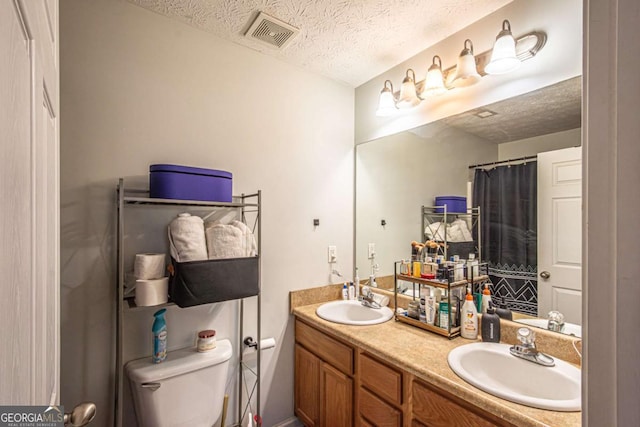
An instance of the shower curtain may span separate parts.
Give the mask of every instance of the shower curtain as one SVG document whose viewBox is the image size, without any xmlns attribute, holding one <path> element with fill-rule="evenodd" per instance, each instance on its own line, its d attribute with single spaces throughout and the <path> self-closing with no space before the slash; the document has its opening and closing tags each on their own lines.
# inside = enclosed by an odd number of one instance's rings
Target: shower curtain
<svg viewBox="0 0 640 427">
<path fill-rule="evenodd" d="M 490 279 L 493 284 L 492 294 L 497 295 L 497 301 L 504 297 L 511 310 L 537 316 L 537 163 L 535 161 L 522 164 L 495 167 L 488 170 L 476 169 L 473 186 L 473 206 L 479 206 L 481 215 L 482 249 L 482 262 L 488 262 Z"/>
</svg>

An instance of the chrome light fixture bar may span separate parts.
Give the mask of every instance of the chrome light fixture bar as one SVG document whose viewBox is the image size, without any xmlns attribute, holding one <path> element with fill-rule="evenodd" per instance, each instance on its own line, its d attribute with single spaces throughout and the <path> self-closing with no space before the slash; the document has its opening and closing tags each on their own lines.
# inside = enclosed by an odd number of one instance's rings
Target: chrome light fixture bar
<svg viewBox="0 0 640 427">
<path fill-rule="evenodd" d="M 459 67 L 453 66 L 443 70 L 440 57 L 435 54 L 424 80 L 416 82 L 415 72 L 408 68 L 400 92 L 394 92 L 391 80 L 385 80 L 379 99 L 379 106 L 376 112 L 376 116 L 388 116 L 397 112 L 399 108 L 406 109 L 417 106 L 421 101 L 431 96 L 444 93 L 448 90 L 457 87 L 464 87 L 478 82 L 482 76 L 489 74 L 497 74 L 491 65 L 495 51 L 502 49 L 502 39 L 505 39 L 504 44 L 510 43 L 507 37 L 513 38 L 509 21 L 504 19 L 502 29 L 496 38 L 496 42 L 493 49 L 481 53 L 474 56 L 472 40 L 466 39 L 458 62 L 463 64 Z M 515 57 L 520 63 L 533 58 L 545 46 L 547 39 L 546 33 L 539 31 L 532 31 L 515 39 Z M 441 87 L 438 82 L 440 73 L 442 77 L 443 85 Z M 509 55 L 510 60 L 513 64 L 513 58 Z M 496 53 L 496 58 L 502 57 Z M 459 74 L 458 68 L 462 69 Z"/>
</svg>

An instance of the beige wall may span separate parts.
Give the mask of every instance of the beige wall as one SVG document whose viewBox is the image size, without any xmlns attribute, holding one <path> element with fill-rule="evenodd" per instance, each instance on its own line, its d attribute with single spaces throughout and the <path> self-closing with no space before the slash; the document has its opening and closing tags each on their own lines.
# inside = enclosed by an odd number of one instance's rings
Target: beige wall
<svg viewBox="0 0 640 427">
<path fill-rule="evenodd" d="M 569 130 L 505 143 L 498 144 L 498 160 L 506 160 L 535 155 L 538 153 L 579 146 L 581 145 L 581 128 Z"/>
<path fill-rule="evenodd" d="M 120 0 L 67 0 L 60 2 L 61 76 L 61 118 L 62 362 L 62 402 L 69 406 L 87 399 L 98 403 L 98 419 L 91 425 L 106 426 L 111 423 L 115 284 L 115 187 L 119 176 L 146 175 L 150 163 L 172 163 L 222 169 L 234 172 L 234 193 L 263 191 L 263 335 L 276 337 L 278 346 L 264 356 L 263 369 L 263 425 L 273 425 L 293 415 L 293 332 L 288 307 L 288 291 L 328 283 L 327 244 L 337 245 L 339 257 L 337 268 L 349 277 L 352 269 L 353 209 L 353 89 L 309 73 Z M 170 311 L 170 347 L 190 343 L 194 329 L 203 323 L 215 326 L 221 336 L 230 335 L 236 326 L 226 309 L 206 308 L 178 311 Z M 148 331 L 152 312 L 141 312 L 129 324 L 130 331 Z M 320 218 L 320 226 L 314 229 L 312 219 Z"/>
<path fill-rule="evenodd" d="M 362 279 L 369 277 L 371 263 L 368 259 L 368 243 L 376 243 L 376 262 L 379 266 L 378 276 L 393 275 L 394 261 L 410 258 L 410 242 L 414 240 L 421 241 L 423 236 L 420 230 L 422 225 L 421 206 L 434 206 L 434 197 L 442 195 L 466 196 L 469 173 L 469 165 L 497 160 L 498 148 L 497 144 L 441 123 L 433 123 L 416 130 L 403 132 L 358 145 L 356 157 L 356 265 L 359 269 L 359 274 Z M 381 219 L 385 219 L 387 226 L 381 226 Z"/>
</svg>

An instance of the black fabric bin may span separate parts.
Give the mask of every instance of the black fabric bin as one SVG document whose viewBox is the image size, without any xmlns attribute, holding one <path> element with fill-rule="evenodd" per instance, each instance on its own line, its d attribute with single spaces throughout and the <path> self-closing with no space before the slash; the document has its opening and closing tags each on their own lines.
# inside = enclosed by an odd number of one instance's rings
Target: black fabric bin
<svg viewBox="0 0 640 427">
<path fill-rule="evenodd" d="M 472 253 L 477 254 L 475 242 L 471 241 L 464 242 L 448 242 L 447 255 L 448 258 L 457 255 L 462 259 L 467 259 L 469 254 Z"/>
<path fill-rule="evenodd" d="M 258 274 L 258 257 L 249 257 L 186 262 L 178 262 L 172 259 L 173 272 L 171 276 L 169 290 L 170 300 L 180 307 L 187 307 L 248 297 L 257 295 L 259 291 Z"/>
</svg>

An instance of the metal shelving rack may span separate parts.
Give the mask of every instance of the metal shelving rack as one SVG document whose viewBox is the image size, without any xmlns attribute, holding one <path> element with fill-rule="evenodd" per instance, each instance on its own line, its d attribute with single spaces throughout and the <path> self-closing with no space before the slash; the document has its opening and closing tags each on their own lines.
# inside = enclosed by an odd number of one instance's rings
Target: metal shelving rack
<svg viewBox="0 0 640 427">
<path fill-rule="evenodd" d="M 124 353 L 123 337 L 124 333 L 124 325 L 123 314 L 127 303 L 127 309 L 157 309 L 162 307 L 176 305 L 171 302 L 165 304 L 149 307 L 136 307 L 132 297 L 125 298 L 124 292 L 125 276 L 124 247 L 125 225 L 124 212 L 128 205 L 146 205 L 152 208 L 156 206 L 176 206 L 190 208 L 220 208 L 239 209 L 242 221 L 246 224 L 248 214 L 256 214 L 252 228 L 257 240 L 258 278 L 257 307 L 256 330 L 257 335 L 255 384 L 256 398 L 256 416 L 261 417 L 260 403 L 261 353 L 260 345 L 261 335 L 261 191 L 251 194 L 237 196 L 233 197 L 234 202 L 212 202 L 150 198 L 148 189 L 125 188 L 124 178 L 120 178 L 116 189 L 117 199 L 117 229 L 116 236 L 117 240 L 116 249 L 117 262 L 116 323 L 116 383 L 114 397 L 114 426 L 122 427 L 123 423 L 124 365 L 123 361 Z M 243 332 L 244 318 L 244 298 L 240 298 L 238 320 L 239 325 L 238 362 L 238 426 L 242 423 L 243 409 L 250 406 L 253 393 L 248 393 L 246 407 L 242 402 L 243 368 L 245 367 L 244 354 L 245 345 Z"/>
<path fill-rule="evenodd" d="M 466 212 L 448 212 L 446 206 L 422 206 L 421 210 L 422 226 L 420 234 L 423 238 L 423 241 L 427 241 L 428 237 L 425 232 L 426 226 L 437 223 L 441 224 L 433 232 L 443 237 L 442 241 L 443 245 L 438 247 L 436 255 L 444 255 L 446 261 L 449 259 L 449 253 L 448 246 L 452 243 L 467 243 L 465 242 L 449 242 L 448 239 L 446 225 L 456 219 L 462 219 L 466 221 L 470 232 L 473 238 L 473 251 L 476 255 L 476 259 L 481 263 L 481 246 L 482 240 L 480 223 L 480 207 L 468 208 Z"/>
<path fill-rule="evenodd" d="M 410 282 L 413 286 L 413 295 L 412 300 L 418 300 L 417 295 L 421 294 L 421 288 L 427 287 L 445 290 L 446 296 L 442 300 L 447 302 L 449 307 L 449 319 L 447 328 L 432 325 L 396 312 L 395 317 L 396 320 L 447 337 L 451 339 L 460 335 L 460 323 L 455 316 L 460 316 L 459 310 L 454 314 L 452 307 L 452 292 L 458 292 L 460 298 L 468 286 L 476 287 L 480 287 L 489 280 L 486 264 L 478 264 L 479 275 L 473 278 L 473 273 L 470 278 L 457 281 L 450 279 L 455 276 L 453 267 L 448 267 L 448 279 L 440 281 L 440 280 L 420 278 L 398 272 L 403 261 L 394 262 L 394 306 L 398 308 L 398 281 Z M 415 291 L 418 286 L 418 292 Z"/>
</svg>

